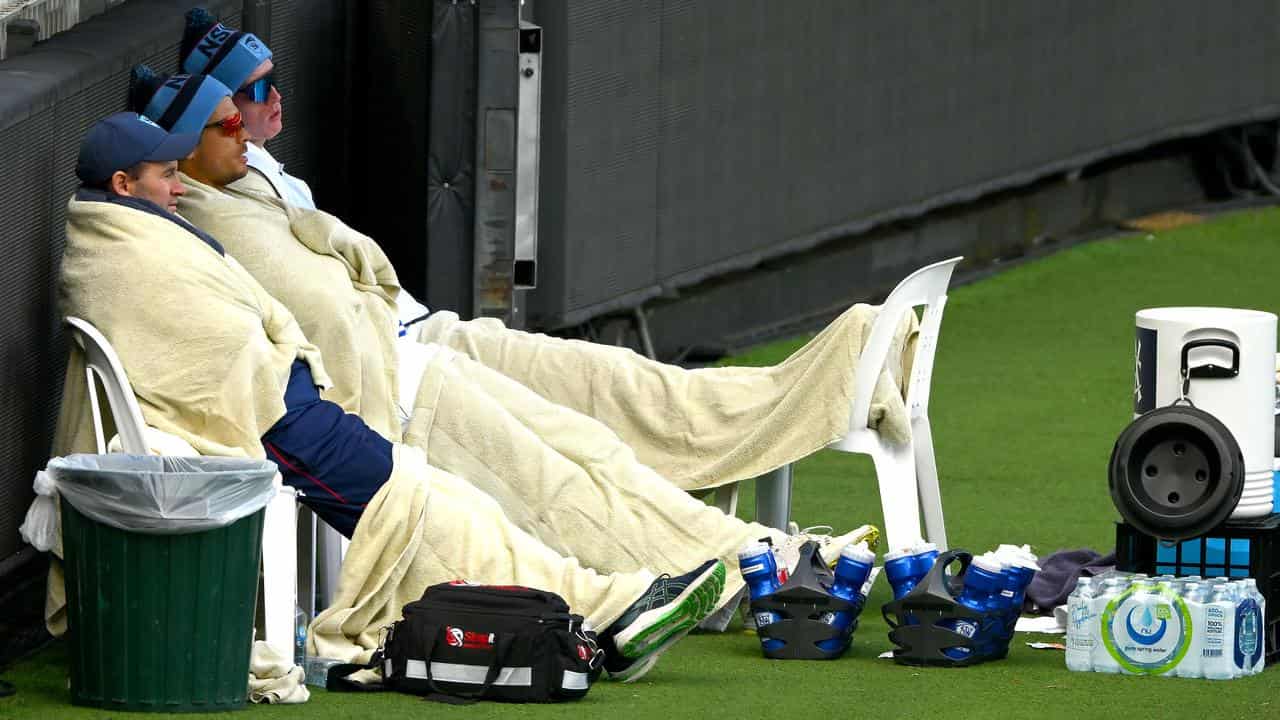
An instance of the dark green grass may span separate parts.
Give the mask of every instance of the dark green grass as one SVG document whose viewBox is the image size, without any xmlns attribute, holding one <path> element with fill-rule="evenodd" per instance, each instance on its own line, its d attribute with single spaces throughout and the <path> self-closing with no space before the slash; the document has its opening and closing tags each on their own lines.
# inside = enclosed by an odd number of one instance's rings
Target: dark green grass
<svg viewBox="0 0 1280 720">
<path fill-rule="evenodd" d="M 1105 466 L 1114 439 L 1132 411 L 1134 313 L 1141 308 L 1165 305 L 1216 305 L 1275 310 L 1280 307 L 1280 210 L 1238 213 L 1168 233 L 1122 237 L 1078 247 L 954 290 L 946 312 L 934 378 L 931 411 L 951 546 L 983 551 L 1001 542 L 1030 543 L 1041 555 L 1065 547 L 1111 548 L 1113 511 L 1107 491 Z M 1280 718 L 1280 688 L 1275 670 L 1230 683 L 1067 673 L 1060 652 L 1028 650 L 1019 634 L 1007 660 L 965 669 L 915 669 L 875 658 L 889 647 L 879 607 L 888 597 L 883 581 L 874 591 L 849 655 L 835 662 L 777 662 L 762 660 L 755 638 L 734 626 L 726 635 L 696 635 L 681 643 L 637 685 L 598 684 L 585 701 L 573 705 L 444 707 L 397 695 L 315 695 L 305 708 L 251 708 L 257 716 L 420 718 L 431 715 L 483 718 L 559 717 L 676 718 L 948 717 L 953 718 L 1108 717 L 1118 713 L 1173 718 Z M 823 452 L 798 464 L 793 510 L 800 524 L 830 523 L 840 529 L 881 519 L 874 475 L 866 457 Z M 0 700 L 0 718 L 106 717 L 66 705 L 65 650 L 56 645 L 5 674 L 20 689 L 17 697 Z M 801 338 L 758 349 L 734 360 L 745 365 L 778 362 L 805 340 Z M 746 487 L 741 515 L 751 516 L 751 487 Z"/>
</svg>

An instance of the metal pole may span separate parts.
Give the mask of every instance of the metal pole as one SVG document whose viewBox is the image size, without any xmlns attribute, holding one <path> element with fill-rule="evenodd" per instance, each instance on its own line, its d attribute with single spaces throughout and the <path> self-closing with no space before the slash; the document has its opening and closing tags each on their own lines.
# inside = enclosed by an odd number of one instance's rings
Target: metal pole
<svg viewBox="0 0 1280 720">
<path fill-rule="evenodd" d="M 517 123 L 518 101 L 519 0 L 478 0 L 478 10 L 476 188 L 475 199 L 473 309 L 476 317 L 497 317 L 510 325 L 515 314 L 514 273 L 515 246 Z"/>
</svg>

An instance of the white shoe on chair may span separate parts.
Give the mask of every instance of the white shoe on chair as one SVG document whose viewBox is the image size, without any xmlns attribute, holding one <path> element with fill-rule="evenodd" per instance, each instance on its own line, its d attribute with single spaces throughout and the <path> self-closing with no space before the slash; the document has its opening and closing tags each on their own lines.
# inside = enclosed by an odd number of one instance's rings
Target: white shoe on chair
<svg viewBox="0 0 1280 720">
<path fill-rule="evenodd" d="M 805 542 L 813 541 L 818 543 L 818 550 L 825 563 L 830 567 L 834 567 L 843 548 L 851 543 L 866 542 L 869 548 L 875 550 L 880 532 L 874 525 L 864 525 L 838 536 L 830 534 L 832 530 L 831 526 L 820 525 L 808 527 L 788 535 L 781 545 L 775 546 L 774 550 L 780 567 L 786 567 L 789 572 L 793 572 L 800 559 L 800 549 Z"/>
</svg>

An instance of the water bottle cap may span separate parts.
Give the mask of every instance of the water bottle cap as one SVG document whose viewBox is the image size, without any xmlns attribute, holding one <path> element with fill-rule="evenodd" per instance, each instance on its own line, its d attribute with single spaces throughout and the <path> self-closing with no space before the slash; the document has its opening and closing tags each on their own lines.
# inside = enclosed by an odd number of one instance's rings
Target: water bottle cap
<svg viewBox="0 0 1280 720">
<path fill-rule="evenodd" d="M 935 543 L 927 542 L 923 542 L 914 546 L 912 554 L 918 555 L 932 552 L 933 553 L 938 553 L 938 548 Z"/>
<path fill-rule="evenodd" d="M 1092 586 L 1093 582 L 1093 577 L 1078 577 L 1076 584 L 1077 588 L 1084 587 L 1088 587 Z"/>
<path fill-rule="evenodd" d="M 913 554 L 911 547 L 905 547 L 897 550 L 892 550 L 885 553 L 884 558 L 886 563 L 898 560 Z"/>
<path fill-rule="evenodd" d="M 738 553 L 739 560 L 751 558 L 767 552 L 771 552 L 772 548 L 768 544 L 761 542 L 752 542 L 744 546 Z"/>
<path fill-rule="evenodd" d="M 985 555 L 981 555 L 972 559 L 971 566 L 978 568 L 989 573 L 998 575 L 1002 571 L 1003 567 L 999 560 Z"/>
<path fill-rule="evenodd" d="M 871 551 L 864 540 L 859 542 L 846 545 L 841 552 L 841 556 L 857 562 L 866 564 L 873 563 L 875 559 L 875 553 Z"/>
<path fill-rule="evenodd" d="M 1031 570 L 1038 572 L 1041 569 L 1038 564 L 1038 558 L 1034 553 L 1020 551 L 1015 553 L 1008 553 L 1003 559 L 1007 564 L 1018 567 Z"/>
<path fill-rule="evenodd" d="M 1247 577 L 1240 580 L 1244 587 L 1252 589 L 1257 587 L 1256 579 L 1251 577 Z"/>
</svg>

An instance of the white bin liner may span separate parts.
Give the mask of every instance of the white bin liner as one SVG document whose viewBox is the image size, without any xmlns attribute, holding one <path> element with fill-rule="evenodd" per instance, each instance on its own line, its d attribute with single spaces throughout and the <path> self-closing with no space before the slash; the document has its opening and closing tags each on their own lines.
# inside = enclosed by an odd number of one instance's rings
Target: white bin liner
<svg viewBox="0 0 1280 720">
<path fill-rule="evenodd" d="M 270 461 L 220 457 L 189 457 L 113 454 L 75 454 L 50 460 L 45 470 L 37 474 L 34 485 L 37 495 L 20 530 L 25 540 L 38 549 L 47 550 L 55 545 L 58 534 L 55 498 L 60 494 L 83 515 L 112 527 L 145 534 L 186 534 L 224 527 L 264 507 L 278 490 L 277 467 Z"/>
</svg>

